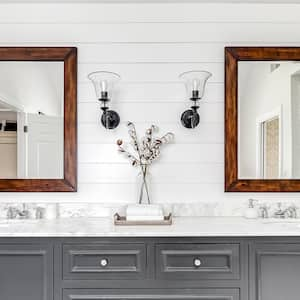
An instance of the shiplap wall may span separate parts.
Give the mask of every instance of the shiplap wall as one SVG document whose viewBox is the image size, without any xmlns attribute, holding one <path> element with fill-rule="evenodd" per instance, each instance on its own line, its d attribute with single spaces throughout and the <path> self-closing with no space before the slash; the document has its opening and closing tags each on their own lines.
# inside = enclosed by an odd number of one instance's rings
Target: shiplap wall
<svg viewBox="0 0 300 300">
<path fill-rule="evenodd" d="M 93 3 L 79 4 L 8 4 L 0 4 L 0 46 L 77 46 L 79 56 L 78 109 L 79 166 L 78 171 L 79 182 L 78 193 L 49 193 L 45 194 L 5 193 L 0 194 L 0 201 L 46 201 L 124 203 L 135 201 L 135 170 L 116 151 L 115 140 L 120 137 L 127 139 L 125 120 L 135 121 L 140 132 L 152 123 L 158 124 L 162 132 L 173 131 L 176 135 L 176 143 L 163 148 L 160 162 L 153 166 L 153 201 L 158 202 L 222 202 L 226 205 L 233 206 L 250 196 L 249 194 L 224 194 L 223 189 L 223 170 L 224 166 L 223 149 L 224 138 L 223 134 L 224 78 L 224 46 L 235 45 L 300 45 L 300 5 L 294 4 L 285 5 L 269 4 L 173 4 L 97 4 Z M 123 123 L 116 131 L 106 131 L 99 124 L 99 107 L 92 87 L 87 78 L 87 73 L 98 70 L 106 70 L 120 73 L 122 80 L 111 107 L 120 113 Z M 212 72 L 213 76 L 208 83 L 206 93 L 200 109 L 201 123 L 196 130 L 183 129 L 180 124 L 180 113 L 191 105 L 186 99 L 184 87 L 177 77 L 182 72 L 196 69 L 202 69 Z M 298 194 L 259 194 L 258 198 L 275 198 L 297 199 Z"/>
</svg>

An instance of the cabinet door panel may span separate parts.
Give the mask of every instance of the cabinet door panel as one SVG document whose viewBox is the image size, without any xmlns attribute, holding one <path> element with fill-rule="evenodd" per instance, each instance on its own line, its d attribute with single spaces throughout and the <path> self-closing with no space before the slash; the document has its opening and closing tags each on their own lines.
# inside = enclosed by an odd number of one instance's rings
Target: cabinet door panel
<svg viewBox="0 0 300 300">
<path fill-rule="evenodd" d="M 0 299 L 11 300 L 53 300 L 53 256 L 51 247 L 43 245 L 21 245 L 23 244 L 6 245 L 0 244 Z"/>
<path fill-rule="evenodd" d="M 151 290 L 147 289 L 141 290 L 137 289 L 133 290 L 108 290 L 86 289 L 81 290 L 77 289 L 70 289 L 64 290 L 64 296 L 63 300 L 102 300 L 106 299 L 115 300 L 132 300 L 130 299 L 139 300 L 190 300 L 188 299 L 197 300 L 239 300 L 239 290 L 231 289 L 171 289 L 173 290 L 165 289 L 159 289 Z"/>
<path fill-rule="evenodd" d="M 251 292 L 251 300 L 281 300 L 298 299 L 300 294 L 300 244 L 262 244 L 254 246 L 252 253 L 252 274 L 250 280 L 250 285 L 252 285 Z"/>
</svg>

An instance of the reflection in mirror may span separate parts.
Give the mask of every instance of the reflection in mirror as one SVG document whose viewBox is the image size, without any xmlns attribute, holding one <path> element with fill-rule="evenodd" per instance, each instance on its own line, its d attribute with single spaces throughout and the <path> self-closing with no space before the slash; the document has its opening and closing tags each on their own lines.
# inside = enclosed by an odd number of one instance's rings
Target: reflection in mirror
<svg viewBox="0 0 300 300">
<path fill-rule="evenodd" d="M 64 177 L 64 62 L 6 61 L 0 61 L 0 179 L 60 179 Z"/>
<path fill-rule="evenodd" d="M 295 61 L 238 61 L 238 142 L 238 177 L 241 179 L 300 179 L 300 158 L 299 154 L 300 148 L 300 63 Z"/>
</svg>

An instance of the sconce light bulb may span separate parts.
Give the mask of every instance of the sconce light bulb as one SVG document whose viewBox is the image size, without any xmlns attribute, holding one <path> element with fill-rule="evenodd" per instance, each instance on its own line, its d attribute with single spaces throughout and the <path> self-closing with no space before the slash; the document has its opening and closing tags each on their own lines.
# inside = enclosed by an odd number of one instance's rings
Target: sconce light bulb
<svg viewBox="0 0 300 300">
<path fill-rule="evenodd" d="M 107 92 L 107 81 L 105 80 L 104 79 L 101 83 L 101 91 L 103 92 Z"/>
<path fill-rule="evenodd" d="M 193 79 L 193 85 L 192 83 L 193 89 L 192 87 L 193 91 L 197 91 L 198 89 L 199 83 L 198 85 L 199 81 L 197 79 Z"/>
</svg>

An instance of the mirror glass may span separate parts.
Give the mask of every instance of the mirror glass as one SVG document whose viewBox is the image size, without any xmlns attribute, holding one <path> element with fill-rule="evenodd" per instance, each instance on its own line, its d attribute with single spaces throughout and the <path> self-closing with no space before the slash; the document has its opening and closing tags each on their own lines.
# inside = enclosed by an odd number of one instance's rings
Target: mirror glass
<svg viewBox="0 0 300 300">
<path fill-rule="evenodd" d="M 62 179 L 64 176 L 64 62 L 6 61 L 0 61 L 0 179 Z"/>
<path fill-rule="evenodd" d="M 300 133 L 300 63 L 296 61 L 238 61 L 238 177 L 241 179 L 300 179 Z"/>
</svg>

